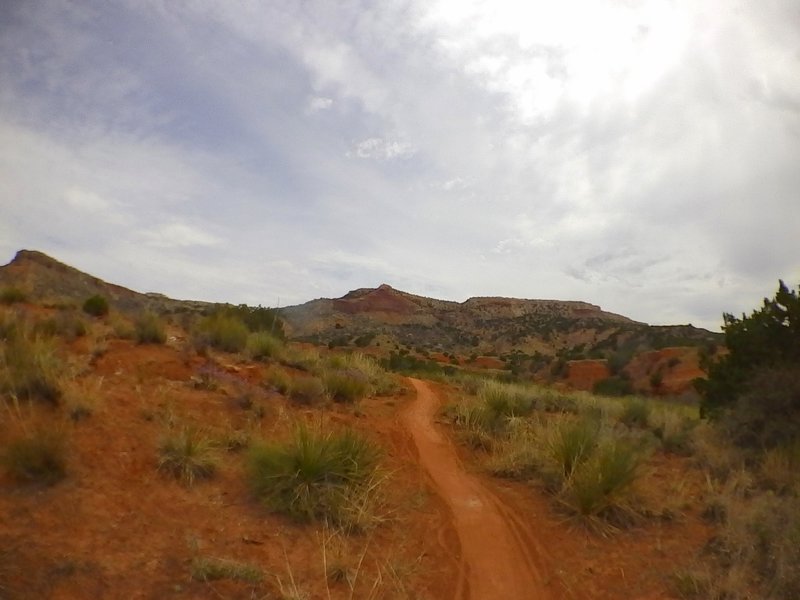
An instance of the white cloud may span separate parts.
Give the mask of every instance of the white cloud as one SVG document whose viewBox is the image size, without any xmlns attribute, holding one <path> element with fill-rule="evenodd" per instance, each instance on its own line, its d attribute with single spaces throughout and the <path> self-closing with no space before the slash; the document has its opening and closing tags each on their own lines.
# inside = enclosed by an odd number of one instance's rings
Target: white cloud
<svg viewBox="0 0 800 600">
<path fill-rule="evenodd" d="M 309 112 L 318 112 L 327 110 L 331 108 L 333 104 L 333 99 L 325 97 L 314 96 L 309 99 L 308 106 Z"/>
<path fill-rule="evenodd" d="M 417 151 L 415 147 L 408 142 L 393 140 L 386 140 L 382 138 L 372 137 L 357 142 L 352 150 L 347 153 L 347 157 L 370 158 L 389 160 L 397 158 L 403 159 L 412 157 Z"/>
</svg>

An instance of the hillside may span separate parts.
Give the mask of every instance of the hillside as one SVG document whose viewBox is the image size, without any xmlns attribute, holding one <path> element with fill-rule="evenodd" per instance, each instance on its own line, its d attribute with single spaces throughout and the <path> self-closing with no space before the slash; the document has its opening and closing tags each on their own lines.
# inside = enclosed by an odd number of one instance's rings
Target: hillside
<svg viewBox="0 0 800 600">
<path fill-rule="evenodd" d="M 715 348 L 722 336 L 690 325 L 654 326 L 603 310 L 598 306 L 580 301 L 543 300 L 490 297 L 471 298 L 461 303 L 428 298 L 403 292 L 384 284 L 374 289 L 357 289 L 338 299 L 319 299 L 300 305 L 280 309 L 290 335 L 297 340 L 334 347 L 341 346 L 372 347 L 377 354 L 408 353 L 426 359 L 442 360 L 461 365 L 480 364 L 479 357 L 498 357 L 497 366 L 519 374 L 526 374 L 541 378 L 553 376 L 569 379 L 570 370 L 581 372 L 575 379 L 576 387 L 591 388 L 594 383 L 626 369 L 644 382 L 636 388 L 646 390 L 655 367 L 663 372 L 653 380 L 672 392 L 685 390 L 692 379 L 702 374 L 698 367 L 700 349 Z M 690 368 L 674 378 L 654 353 L 669 348 L 683 348 L 692 350 L 667 352 L 671 368 L 679 365 L 676 361 L 691 362 Z M 592 375 L 588 380 L 582 375 L 589 372 L 576 361 L 592 361 Z M 635 360 L 646 353 L 652 353 L 643 361 L 649 365 L 643 368 Z"/>
<path fill-rule="evenodd" d="M 63 263 L 39 251 L 27 250 L 20 250 L 9 264 L 0 267 L 0 288 L 14 287 L 24 292 L 29 299 L 38 303 L 56 305 L 67 303 L 79 304 L 92 295 L 98 294 L 107 298 L 118 311 L 133 312 L 148 310 L 160 313 L 181 312 L 199 312 L 211 306 L 208 302 L 175 300 L 158 293 L 143 294 L 102 280 Z"/>
</svg>

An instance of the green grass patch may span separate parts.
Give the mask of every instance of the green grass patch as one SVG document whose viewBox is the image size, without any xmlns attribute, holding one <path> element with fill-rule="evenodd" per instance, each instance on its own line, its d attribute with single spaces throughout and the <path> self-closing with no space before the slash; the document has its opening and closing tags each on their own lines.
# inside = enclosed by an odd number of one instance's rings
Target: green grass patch
<svg viewBox="0 0 800 600">
<path fill-rule="evenodd" d="M 256 360 L 278 359 L 283 351 L 284 345 L 282 340 L 268 332 L 262 331 L 249 334 L 246 345 L 247 353 L 251 359 Z"/>
<path fill-rule="evenodd" d="M 302 521 L 322 520 L 338 525 L 348 525 L 358 505 L 366 497 L 375 479 L 380 453 L 379 449 L 365 437 L 352 430 L 324 431 L 301 425 L 295 429 L 293 437 L 289 441 L 258 444 L 251 448 L 248 463 L 249 481 L 254 493 L 272 510 Z M 359 509 L 356 513 L 365 512 Z"/>
<path fill-rule="evenodd" d="M 27 302 L 28 296 L 24 291 L 19 288 L 11 286 L 13 287 L 7 287 L 0 291 L 0 304 L 9 305 Z"/>
<path fill-rule="evenodd" d="M 209 346 L 224 352 L 237 353 L 244 350 L 248 342 L 249 331 L 246 325 L 237 317 L 223 312 L 219 312 L 203 318 L 198 325 L 194 335 L 196 345 Z"/>
</svg>

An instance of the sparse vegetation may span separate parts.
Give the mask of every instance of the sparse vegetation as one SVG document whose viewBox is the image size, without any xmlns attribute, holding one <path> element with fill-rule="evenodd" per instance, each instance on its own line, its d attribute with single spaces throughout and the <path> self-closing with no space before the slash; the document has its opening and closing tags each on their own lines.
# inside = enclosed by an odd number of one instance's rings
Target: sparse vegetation
<svg viewBox="0 0 800 600">
<path fill-rule="evenodd" d="M 325 385 L 321 379 L 315 376 L 306 376 L 304 377 L 297 377 L 291 380 L 288 391 L 289 397 L 294 401 L 300 404 L 309 405 L 313 405 L 325 400 L 326 396 L 326 390 Z"/>
<path fill-rule="evenodd" d="M 65 477 L 67 469 L 67 444 L 64 430 L 57 424 L 40 422 L 31 424 L 25 422 L 17 405 L 13 420 L 18 430 L 0 452 L 0 459 L 2 465 L 13 479 L 22 482 L 40 483 L 48 485 L 54 484 Z M 10 409 L 8 414 L 13 414 Z"/>
<path fill-rule="evenodd" d="M 225 352 L 237 353 L 244 350 L 248 342 L 248 330 L 245 324 L 236 316 L 223 312 L 218 312 L 202 319 L 194 332 L 195 344 L 200 347 L 209 346 Z"/>
<path fill-rule="evenodd" d="M 226 579 L 242 581 L 255 584 L 261 582 L 264 578 L 264 572 L 256 566 L 232 560 L 199 556 L 192 559 L 190 571 L 192 579 L 205 582 Z"/>
<path fill-rule="evenodd" d="M 210 436 L 204 432 L 190 427 L 184 427 L 175 432 L 169 432 L 162 441 L 159 448 L 159 456 L 158 469 L 174 476 L 186 485 L 192 486 L 197 479 L 208 478 L 214 474 L 217 464 L 216 449 Z"/>
<path fill-rule="evenodd" d="M 136 318 L 134 322 L 134 335 L 138 344 L 162 344 L 166 342 L 166 332 L 165 327 L 162 321 L 156 314 L 149 312 L 145 312 Z"/>
<path fill-rule="evenodd" d="M 10 305 L 18 303 L 27 302 L 28 296 L 24 291 L 19 288 L 11 286 L 12 287 L 7 287 L 0 291 L 0 304 Z"/>
</svg>

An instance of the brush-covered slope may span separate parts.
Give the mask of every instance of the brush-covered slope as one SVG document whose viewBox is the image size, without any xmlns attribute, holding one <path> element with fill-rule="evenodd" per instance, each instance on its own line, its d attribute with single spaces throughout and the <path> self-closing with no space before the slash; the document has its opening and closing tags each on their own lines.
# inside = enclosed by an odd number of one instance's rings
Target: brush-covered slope
<svg viewBox="0 0 800 600">
<path fill-rule="evenodd" d="M 158 312 L 183 311 L 199 311 L 211 305 L 204 302 L 174 300 L 160 294 L 143 294 L 118 285 L 112 284 L 67 265 L 39 251 L 27 250 L 20 250 L 9 264 L 0 267 L 0 289 L 13 287 L 20 290 L 32 301 L 42 304 L 51 304 L 55 305 L 67 303 L 80 304 L 92 295 L 98 294 L 107 298 L 118 310 L 129 311 L 152 310 Z"/>
</svg>

